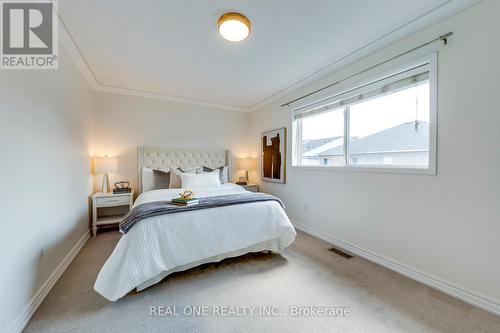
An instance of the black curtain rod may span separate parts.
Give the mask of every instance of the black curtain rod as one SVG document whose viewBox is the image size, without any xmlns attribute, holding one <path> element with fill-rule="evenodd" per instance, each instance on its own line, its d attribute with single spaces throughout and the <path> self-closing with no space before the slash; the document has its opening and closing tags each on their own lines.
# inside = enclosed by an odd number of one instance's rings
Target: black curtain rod
<svg viewBox="0 0 500 333">
<path fill-rule="evenodd" d="M 409 50 L 377 64 L 367 68 L 359 72 L 353 74 L 347 77 L 333 83 L 307 94 L 288 102 L 281 105 L 281 107 L 288 106 L 293 103 L 315 94 L 338 84 L 356 76 L 366 72 L 370 70 L 393 60 L 400 57 L 433 43 L 437 41 L 442 41 L 446 46 L 448 42 L 448 38 L 452 36 L 454 32 L 449 32 L 436 38 Z"/>
</svg>

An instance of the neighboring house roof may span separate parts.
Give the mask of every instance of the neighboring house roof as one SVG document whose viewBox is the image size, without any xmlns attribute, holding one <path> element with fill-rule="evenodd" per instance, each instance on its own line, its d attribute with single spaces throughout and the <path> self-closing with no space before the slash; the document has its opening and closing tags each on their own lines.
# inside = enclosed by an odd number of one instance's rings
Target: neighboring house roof
<svg viewBox="0 0 500 333">
<path fill-rule="evenodd" d="M 365 137 L 352 140 L 349 146 L 350 154 L 374 153 L 406 151 L 423 151 L 428 150 L 429 130 L 429 123 L 420 121 L 416 130 L 414 121 L 412 121 L 381 131 Z M 315 149 L 316 156 L 331 156 L 343 154 L 343 145 L 341 144 L 334 147 L 329 143 Z M 311 157 L 308 153 L 303 155 Z"/>
<path fill-rule="evenodd" d="M 316 157 L 320 155 L 323 155 L 322 152 L 329 149 L 339 146 L 339 144 L 341 148 L 343 145 L 343 137 L 339 137 L 334 140 L 325 144 L 310 150 L 302 154 L 302 157 Z"/>
<path fill-rule="evenodd" d="M 323 138 L 319 139 L 307 140 L 302 142 L 302 152 L 307 152 L 313 149 L 328 143 L 334 140 L 340 138 L 338 137 L 331 137 L 327 138 Z"/>
</svg>

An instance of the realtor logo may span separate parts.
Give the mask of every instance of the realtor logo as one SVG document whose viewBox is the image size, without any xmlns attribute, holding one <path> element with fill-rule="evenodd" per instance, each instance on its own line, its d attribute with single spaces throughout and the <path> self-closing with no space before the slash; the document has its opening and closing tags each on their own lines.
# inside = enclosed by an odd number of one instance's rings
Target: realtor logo
<svg viewBox="0 0 500 333">
<path fill-rule="evenodd" d="M 57 69 L 58 64 L 57 15 L 55 1 L 3 1 L 1 4 L 1 16 L 2 20 L 1 29 L 1 57 L 0 68 L 5 69 Z"/>
</svg>

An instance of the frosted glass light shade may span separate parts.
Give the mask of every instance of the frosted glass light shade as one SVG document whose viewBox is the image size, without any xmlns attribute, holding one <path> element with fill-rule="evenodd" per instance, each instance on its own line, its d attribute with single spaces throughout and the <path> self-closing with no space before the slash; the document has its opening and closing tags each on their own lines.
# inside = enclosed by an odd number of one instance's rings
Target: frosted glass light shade
<svg viewBox="0 0 500 333">
<path fill-rule="evenodd" d="M 117 172 L 117 158 L 115 157 L 110 157 L 107 156 L 103 157 L 94 157 L 94 172 L 95 174 L 108 173 L 113 173 Z"/>
<path fill-rule="evenodd" d="M 218 30 L 220 35 L 225 39 L 229 41 L 236 42 L 241 41 L 245 39 L 249 36 L 251 28 L 251 24 L 248 18 L 241 14 L 234 12 L 230 12 L 232 13 L 227 13 L 220 17 L 218 21 Z"/>
</svg>

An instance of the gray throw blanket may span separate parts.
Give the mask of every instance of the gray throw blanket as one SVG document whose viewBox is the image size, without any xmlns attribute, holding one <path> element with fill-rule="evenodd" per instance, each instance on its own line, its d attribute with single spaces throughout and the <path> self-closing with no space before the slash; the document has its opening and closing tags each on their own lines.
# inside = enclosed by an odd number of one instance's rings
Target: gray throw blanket
<svg viewBox="0 0 500 333">
<path fill-rule="evenodd" d="M 267 201 L 277 201 L 284 209 L 284 205 L 281 200 L 271 195 L 263 193 L 239 193 L 241 194 L 236 194 L 208 197 L 198 198 L 199 203 L 191 206 L 180 206 L 172 204 L 168 201 L 158 201 L 141 204 L 130 210 L 120 223 L 120 229 L 124 234 L 128 232 L 135 223 L 147 218 L 156 216 L 204 209 L 249 203 Z"/>
</svg>

